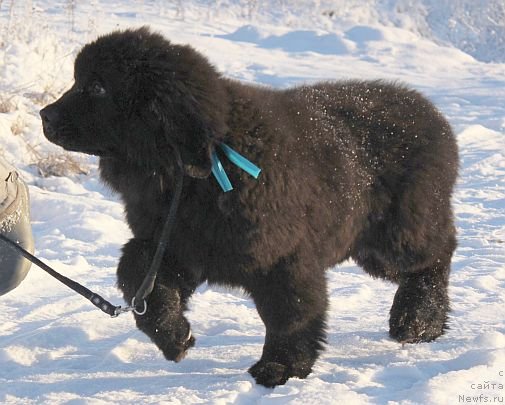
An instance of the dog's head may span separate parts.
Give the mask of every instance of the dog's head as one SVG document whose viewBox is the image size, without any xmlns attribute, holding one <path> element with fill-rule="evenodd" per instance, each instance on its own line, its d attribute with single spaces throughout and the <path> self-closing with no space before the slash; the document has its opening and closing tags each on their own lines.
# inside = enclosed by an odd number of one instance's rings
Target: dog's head
<svg viewBox="0 0 505 405">
<path fill-rule="evenodd" d="M 146 28 L 112 33 L 99 38 L 82 49 L 75 61 L 74 84 L 60 99 L 40 111 L 45 137 L 66 149 L 100 156 L 116 157 L 142 166 L 157 167 L 170 164 L 170 148 L 178 147 L 187 174 L 193 177 L 207 177 L 210 173 L 212 144 L 225 134 L 225 98 L 219 75 L 204 57 L 188 46 L 174 45 L 159 35 L 151 32 Z"/>
</svg>

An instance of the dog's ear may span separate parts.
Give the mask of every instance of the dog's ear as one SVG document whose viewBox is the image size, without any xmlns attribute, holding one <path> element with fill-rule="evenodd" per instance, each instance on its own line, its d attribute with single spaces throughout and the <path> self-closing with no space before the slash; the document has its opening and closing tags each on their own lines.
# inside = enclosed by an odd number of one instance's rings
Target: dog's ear
<svg viewBox="0 0 505 405">
<path fill-rule="evenodd" d="M 158 136 L 164 137 L 156 143 L 166 144 L 170 147 L 177 148 L 183 162 L 185 174 L 195 178 L 207 178 L 211 173 L 211 157 L 214 146 L 223 133 L 221 128 L 217 128 L 205 114 L 202 108 L 191 100 L 185 99 L 187 94 L 181 94 L 175 99 L 170 95 L 163 94 L 156 97 L 149 103 L 149 109 L 160 124 L 160 132 Z"/>
<path fill-rule="evenodd" d="M 156 142 L 178 148 L 187 175 L 196 178 L 207 178 L 211 173 L 212 164 L 211 158 L 215 144 L 219 142 L 226 133 L 225 114 L 226 99 L 219 75 L 205 58 L 189 47 L 177 47 L 177 57 L 171 58 L 167 61 L 158 61 L 155 67 L 152 63 L 138 70 L 131 84 L 137 88 L 131 93 L 137 95 L 135 103 L 146 114 L 150 116 L 148 120 L 154 120 L 160 124 L 159 135 L 165 138 Z"/>
<path fill-rule="evenodd" d="M 185 173 L 191 177 L 198 178 L 207 178 L 211 173 L 211 156 L 215 144 L 222 133 L 222 129 L 217 126 L 208 115 L 207 111 L 210 106 L 201 105 L 193 95 L 185 87 L 184 83 L 177 83 L 178 89 L 175 93 L 175 98 L 171 97 L 170 108 L 167 109 L 167 103 L 163 103 L 163 105 L 158 107 L 158 113 L 163 119 L 164 133 L 170 143 L 179 149 L 184 167 Z"/>
</svg>

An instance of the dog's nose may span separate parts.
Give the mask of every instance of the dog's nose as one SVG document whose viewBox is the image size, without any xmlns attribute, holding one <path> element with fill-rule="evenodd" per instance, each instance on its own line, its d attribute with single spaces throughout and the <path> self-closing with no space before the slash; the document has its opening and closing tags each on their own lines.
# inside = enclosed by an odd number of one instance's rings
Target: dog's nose
<svg viewBox="0 0 505 405">
<path fill-rule="evenodd" d="M 42 120 L 44 124 L 49 124 L 53 123 L 54 124 L 58 117 L 58 114 L 57 109 L 50 105 L 44 108 L 40 111 L 40 115 Z"/>
</svg>

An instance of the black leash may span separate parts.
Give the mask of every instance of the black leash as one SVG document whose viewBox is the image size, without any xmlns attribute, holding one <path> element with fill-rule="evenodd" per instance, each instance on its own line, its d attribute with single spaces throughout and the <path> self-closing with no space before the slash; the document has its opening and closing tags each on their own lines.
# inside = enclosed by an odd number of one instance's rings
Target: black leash
<svg viewBox="0 0 505 405">
<path fill-rule="evenodd" d="M 170 206 L 166 221 L 165 221 L 150 268 L 137 292 L 132 300 L 131 306 L 138 315 L 143 315 L 147 309 L 147 304 L 145 299 L 153 292 L 155 280 L 163 258 L 164 254 L 169 243 L 171 232 L 175 223 L 176 215 L 182 193 L 184 174 L 184 170 L 182 160 L 178 148 L 173 147 L 174 154 L 176 159 L 176 170 L 178 170 L 176 177 L 176 182 L 174 194 Z M 141 301 L 143 303 L 142 310 L 137 307 Z"/>
<path fill-rule="evenodd" d="M 42 269 L 74 291 L 88 299 L 94 305 L 107 314 L 114 317 L 125 311 L 119 306 L 115 306 L 99 295 L 95 293 L 78 283 L 64 276 L 56 271 L 36 257 L 27 251 L 17 243 L 13 241 L 1 234 L 0 235 L 0 239 L 7 243 L 12 248 L 28 260 Z"/>
<path fill-rule="evenodd" d="M 17 243 L 0 234 L 0 239 L 7 243 L 9 246 L 28 260 L 73 290 L 87 299 L 99 309 L 112 317 L 115 317 L 122 313 L 132 311 L 138 315 L 143 315 L 147 310 L 146 298 L 150 295 L 154 288 L 154 284 L 165 252 L 168 244 L 171 232 L 175 223 L 176 215 L 182 192 L 184 173 L 182 161 L 180 154 L 177 148 L 173 148 L 176 160 L 178 170 L 174 195 L 171 202 L 168 215 L 161 232 L 156 251 L 149 270 L 135 296 L 132 300 L 131 306 L 123 307 L 114 305 L 109 302 L 99 295 L 78 283 L 59 273 L 30 253 Z M 139 302 L 142 302 L 142 306 L 139 310 Z"/>
</svg>

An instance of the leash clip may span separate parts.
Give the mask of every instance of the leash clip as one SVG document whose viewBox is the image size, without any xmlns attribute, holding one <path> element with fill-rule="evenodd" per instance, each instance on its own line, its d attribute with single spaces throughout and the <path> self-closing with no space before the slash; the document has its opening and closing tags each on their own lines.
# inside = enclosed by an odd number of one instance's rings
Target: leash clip
<svg viewBox="0 0 505 405">
<path fill-rule="evenodd" d="M 143 309 L 139 311 L 138 309 L 137 311 L 137 307 L 135 303 L 135 297 L 132 298 L 131 306 L 132 310 L 135 314 L 140 316 L 144 315 L 147 311 L 147 303 L 145 299 L 143 301 Z"/>
<path fill-rule="evenodd" d="M 137 315 L 141 316 L 145 314 L 147 311 L 147 304 L 145 300 L 143 300 L 143 306 L 142 310 L 138 310 L 135 304 L 135 296 L 134 298 L 133 296 L 132 301 L 130 306 L 123 307 L 119 306 L 115 308 L 114 313 L 115 314 L 111 315 L 113 318 L 118 317 L 120 314 L 129 312 L 133 312 Z"/>
</svg>

